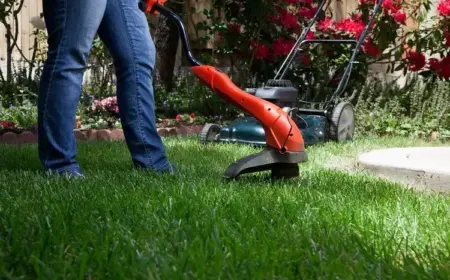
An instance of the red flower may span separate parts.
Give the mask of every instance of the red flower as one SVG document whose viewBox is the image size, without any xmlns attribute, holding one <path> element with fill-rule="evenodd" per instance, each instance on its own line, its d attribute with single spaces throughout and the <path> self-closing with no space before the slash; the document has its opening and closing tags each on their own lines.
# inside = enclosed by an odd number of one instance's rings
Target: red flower
<svg viewBox="0 0 450 280">
<path fill-rule="evenodd" d="M 241 33 L 241 25 L 239 23 L 233 22 L 229 22 L 227 25 L 229 30 L 237 33 Z"/>
<path fill-rule="evenodd" d="M 298 21 L 295 15 L 286 10 L 281 10 L 280 15 L 280 19 L 279 17 L 280 23 L 281 25 L 286 28 L 290 28 L 294 29 L 298 27 Z"/>
<path fill-rule="evenodd" d="M 441 60 L 439 62 L 439 60 L 435 58 L 431 58 L 428 63 L 429 67 L 429 69 L 433 70 L 438 76 L 446 80 L 450 79 L 450 56 L 446 56 Z"/>
<path fill-rule="evenodd" d="M 446 47 L 450 47 L 450 28 L 444 31 L 444 35 L 446 42 Z"/>
<path fill-rule="evenodd" d="M 384 0 L 382 6 L 384 9 L 386 15 L 391 14 L 395 14 L 399 11 L 401 7 L 399 3 L 393 3 L 392 0 Z"/>
<path fill-rule="evenodd" d="M 285 3 L 290 4 L 297 4 L 297 5 L 301 4 L 306 6 L 310 6 L 314 3 L 313 2 L 312 0 L 284 0 Z"/>
<path fill-rule="evenodd" d="M 277 23 L 279 19 L 279 16 L 277 15 L 270 15 L 269 17 L 269 21 L 271 21 L 273 23 Z"/>
<path fill-rule="evenodd" d="M 448 0 L 441 0 L 439 3 L 437 8 L 439 16 L 450 16 L 450 1 Z"/>
<path fill-rule="evenodd" d="M 381 50 L 376 47 L 373 43 L 371 39 L 370 39 L 364 43 L 362 47 L 363 51 L 364 52 L 372 56 L 377 56 L 381 54 Z"/>
<path fill-rule="evenodd" d="M 177 114 L 176 116 L 176 120 L 178 120 L 178 121 L 182 119 L 182 118 L 181 114 Z"/>
<path fill-rule="evenodd" d="M 318 22 L 317 29 L 318 30 L 322 32 L 328 31 L 328 30 L 332 28 L 333 22 L 332 18 L 328 17 L 327 17 L 323 20 Z"/>
<path fill-rule="evenodd" d="M 315 34 L 311 31 L 309 31 L 306 36 L 307 41 L 308 40 L 312 40 L 316 39 Z"/>
<path fill-rule="evenodd" d="M 299 58 L 299 59 L 303 65 L 308 66 L 312 65 L 311 64 L 311 61 L 309 56 L 305 55 L 301 55 Z"/>
<path fill-rule="evenodd" d="M 190 116 L 190 118 L 194 119 L 196 116 L 196 114 L 195 113 L 191 113 Z"/>
<path fill-rule="evenodd" d="M 3 128 L 11 128 L 15 127 L 16 124 L 13 122 L 4 121 L 0 121 L 0 126 Z"/>
<path fill-rule="evenodd" d="M 440 61 L 436 58 L 431 58 L 430 60 L 429 58 L 428 66 L 429 64 L 429 69 L 435 71 L 437 73 L 440 69 L 441 68 Z"/>
<path fill-rule="evenodd" d="M 259 60 L 265 60 L 269 55 L 269 50 L 268 46 L 264 45 L 260 45 L 258 46 L 257 47 L 257 51 L 256 49 L 255 57 Z"/>
<path fill-rule="evenodd" d="M 274 55 L 277 56 L 283 56 L 288 54 L 293 47 L 295 43 L 294 41 L 290 40 L 286 40 L 283 38 L 278 38 L 273 44 Z"/>
<path fill-rule="evenodd" d="M 426 64 L 426 59 L 424 55 L 424 54 L 413 51 L 408 51 L 406 57 L 406 59 L 409 64 L 409 70 L 415 72 L 421 70 Z"/>
<path fill-rule="evenodd" d="M 310 19 L 314 17 L 315 13 L 317 12 L 317 8 L 309 8 L 303 7 L 299 9 L 298 14 L 300 16 L 306 19 Z"/>
<path fill-rule="evenodd" d="M 353 20 L 359 22 L 357 21 L 362 21 L 362 14 L 360 13 L 355 13 L 357 14 L 353 14 L 351 17 Z"/>
<path fill-rule="evenodd" d="M 406 25 L 406 14 L 404 12 L 400 11 L 398 11 L 394 16 L 394 21 L 400 24 L 405 25 Z"/>
<path fill-rule="evenodd" d="M 440 77 L 446 80 L 449 80 L 450 78 L 450 56 L 447 56 L 441 60 L 440 63 L 440 69 L 438 73 Z"/>
<path fill-rule="evenodd" d="M 365 24 L 361 21 L 354 21 L 350 18 L 348 18 L 335 24 L 335 29 L 341 31 L 346 32 L 352 34 L 357 38 L 359 38 L 365 27 Z"/>
<path fill-rule="evenodd" d="M 375 4 L 375 0 L 360 0 L 359 3 L 359 7 L 361 8 L 363 6 L 373 6 Z"/>
</svg>

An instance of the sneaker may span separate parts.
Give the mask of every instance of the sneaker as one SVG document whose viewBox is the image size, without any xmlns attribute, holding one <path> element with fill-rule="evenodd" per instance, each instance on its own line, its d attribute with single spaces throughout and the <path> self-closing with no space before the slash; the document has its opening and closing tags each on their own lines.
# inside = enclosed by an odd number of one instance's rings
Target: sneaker
<svg viewBox="0 0 450 280">
<path fill-rule="evenodd" d="M 51 170 L 47 171 L 47 174 L 50 175 L 54 175 L 67 178 L 70 179 L 85 178 L 85 177 L 84 173 L 80 170 L 75 170 L 67 169 L 69 170 L 53 171 Z"/>
<path fill-rule="evenodd" d="M 170 165 L 166 168 L 162 170 L 160 170 L 157 172 L 164 173 L 169 173 L 171 175 L 175 175 L 176 173 L 176 167 L 172 164 L 168 164 Z"/>
<path fill-rule="evenodd" d="M 169 163 L 167 166 L 162 169 L 157 170 L 149 168 L 146 168 L 134 165 L 134 168 L 137 170 L 141 170 L 152 171 L 161 174 L 167 174 L 167 173 L 171 175 L 175 175 L 176 173 L 176 168 L 173 164 Z"/>
</svg>

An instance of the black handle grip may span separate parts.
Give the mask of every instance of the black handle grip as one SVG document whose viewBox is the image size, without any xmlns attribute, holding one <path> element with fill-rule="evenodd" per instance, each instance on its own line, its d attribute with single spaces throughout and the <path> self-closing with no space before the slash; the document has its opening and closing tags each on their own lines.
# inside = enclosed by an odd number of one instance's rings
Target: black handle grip
<svg viewBox="0 0 450 280">
<path fill-rule="evenodd" d="M 169 9 L 159 4 L 154 4 L 152 11 L 158 11 L 162 15 L 173 21 L 177 28 L 181 41 L 183 49 L 185 53 L 187 59 L 192 66 L 198 66 L 202 65 L 193 55 L 191 51 L 190 44 L 185 27 L 180 17 L 176 13 Z M 147 10 L 147 5 L 145 0 L 141 0 L 139 3 L 139 8 L 143 11 Z"/>
<path fill-rule="evenodd" d="M 140 0 L 142 1 L 139 1 L 138 5 L 139 9 L 143 12 L 145 12 L 147 4 L 145 3 L 147 2 Z"/>
</svg>

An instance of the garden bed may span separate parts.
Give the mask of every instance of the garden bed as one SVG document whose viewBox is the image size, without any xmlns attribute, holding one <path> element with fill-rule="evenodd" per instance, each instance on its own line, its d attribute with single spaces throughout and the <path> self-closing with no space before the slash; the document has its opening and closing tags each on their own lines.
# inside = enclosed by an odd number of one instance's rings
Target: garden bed
<svg viewBox="0 0 450 280">
<path fill-rule="evenodd" d="M 111 141 L 116 140 L 122 141 L 124 138 L 123 130 L 118 128 L 112 128 L 108 129 L 74 129 L 75 138 L 79 141 L 103 141 L 107 140 Z M 19 129 L 8 129 L 0 133 L 0 143 L 9 144 L 31 144 L 37 142 L 37 129 L 34 128 L 29 130 Z M 170 127 L 163 126 L 158 128 L 158 132 L 162 137 L 177 136 L 186 136 L 195 135 L 201 132 L 203 125 L 199 124 L 181 124 L 181 125 Z"/>
</svg>

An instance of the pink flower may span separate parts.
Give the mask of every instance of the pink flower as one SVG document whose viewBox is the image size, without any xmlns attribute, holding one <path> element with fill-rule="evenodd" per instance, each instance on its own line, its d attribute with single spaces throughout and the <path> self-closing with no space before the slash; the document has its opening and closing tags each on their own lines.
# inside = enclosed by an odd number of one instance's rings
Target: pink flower
<svg viewBox="0 0 450 280">
<path fill-rule="evenodd" d="M 111 97 L 110 97 L 100 100 L 95 100 L 91 108 L 94 111 L 107 111 L 115 113 L 119 113 L 119 108 L 117 102 L 117 97 L 115 96 Z"/>
</svg>

